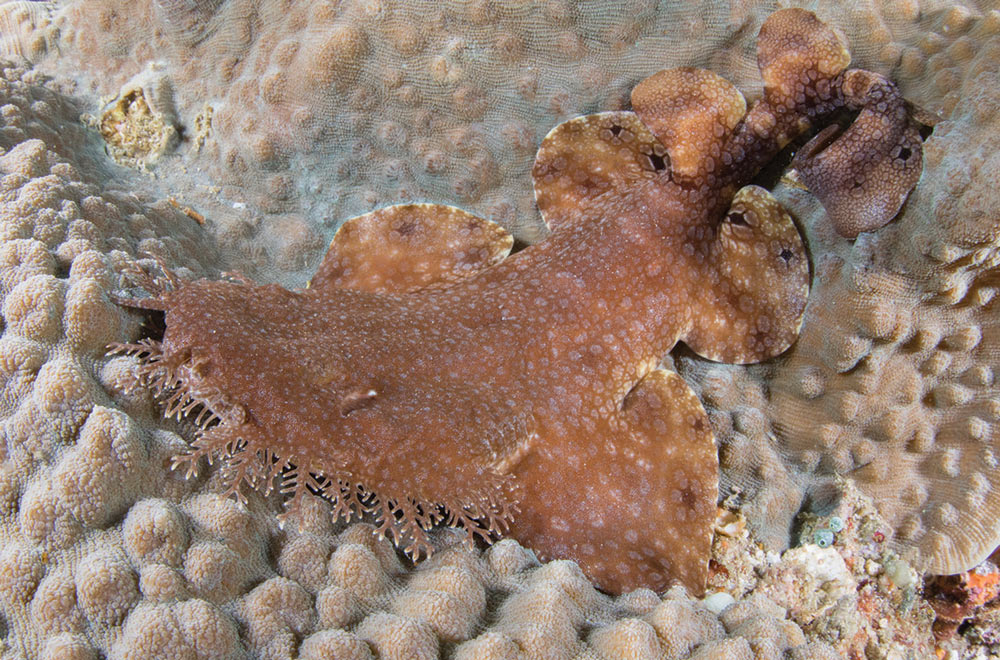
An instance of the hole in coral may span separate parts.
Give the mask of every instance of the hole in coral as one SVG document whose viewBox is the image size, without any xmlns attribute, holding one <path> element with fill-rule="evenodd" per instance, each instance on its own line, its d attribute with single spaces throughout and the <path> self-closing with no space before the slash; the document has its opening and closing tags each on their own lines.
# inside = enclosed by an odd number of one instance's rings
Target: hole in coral
<svg viewBox="0 0 1000 660">
<path fill-rule="evenodd" d="M 726 220 L 733 225 L 738 226 L 748 226 L 748 223 L 743 212 L 731 212 L 726 216 Z"/>
<path fill-rule="evenodd" d="M 647 156 L 653 169 L 657 171 L 661 171 L 666 169 L 666 164 L 665 159 L 661 156 L 654 153 Z"/>
<path fill-rule="evenodd" d="M 790 263 L 791 260 L 794 255 L 792 251 L 787 248 L 783 248 L 779 254 L 780 258 L 786 262 L 786 263 Z"/>
<path fill-rule="evenodd" d="M 905 161 L 909 159 L 912 154 L 911 150 L 905 146 L 900 148 L 898 158 Z"/>
<path fill-rule="evenodd" d="M 620 125 L 615 124 L 610 127 L 610 130 L 613 136 L 618 137 L 621 133 L 623 129 Z"/>
</svg>

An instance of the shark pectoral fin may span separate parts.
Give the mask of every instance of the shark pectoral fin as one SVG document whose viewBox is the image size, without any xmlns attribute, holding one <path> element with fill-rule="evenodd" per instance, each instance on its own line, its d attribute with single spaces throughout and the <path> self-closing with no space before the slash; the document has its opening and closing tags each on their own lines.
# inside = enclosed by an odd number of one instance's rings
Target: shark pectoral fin
<svg viewBox="0 0 1000 660">
<path fill-rule="evenodd" d="M 620 410 L 591 424 L 589 419 L 559 437 L 541 435 L 537 446 L 512 470 L 523 491 L 522 508 L 512 524 L 511 535 L 546 559 L 565 558 L 576 560 L 591 579 L 607 592 L 620 593 L 643 587 L 661 591 L 678 582 L 699 595 L 705 589 L 718 490 L 718 460 L 709 421 L 697 397 L 676 373 L 654 369 L 627 395 Z"/>
<path fill-rule="evenodd" d="M 536 203 L 548 226 L 553 230 L 579 223 L 585 217 L 607 218 L 619 215 L 625 202 L 638 185 L 669 181 L 669 160 L 665 149 L 634 112 L 616 111 L 587 115 L 563 122 L 551 130 L 541 143 L 532 171 Z"/>
<path fill-rule="evenodd" d="M 746 186 L 738 191 L 727 214 L 719 225 L 704 276 L 693 282 L 691 324 L 682 339 L 691 349 L 706 358 L 727 363 L 752 363 L 780 354 L 788 348 L 798 335 L 809 290 L 809 265 L 804 245 L 795 224 L 779 203 L 765 190 L 757 186 Z"/>
<path fill-rule="evenodd" d="M 387 207 L 347 220 L 336 233 L 324 258 L 308 286 L 313 289 L 328 288 L 354 289 L 375 293 L 407 293 L 433 284 L 457 281 L 499 262 L 507 256 L 513 244 L 513 237 L 499 225 L 451 206 L 436 204 L 404 204 Z"/>
<path fill-rule="evenodd" d="M 796 153 L 793 164 L 801 179 L 823 205 L 838 234 L 854 239 L 859 233 L 880 228 L 898 214 L 905 200 L 918 181 L 922 171 L 922 141 L 919 128 L 898 89 L 883 76 L 862 70 L 852 70 L 845 73 L 843 87 L 847 104 L 862 111 L 842 134 L 836 125 L 828 126 Z"/>
</svg>

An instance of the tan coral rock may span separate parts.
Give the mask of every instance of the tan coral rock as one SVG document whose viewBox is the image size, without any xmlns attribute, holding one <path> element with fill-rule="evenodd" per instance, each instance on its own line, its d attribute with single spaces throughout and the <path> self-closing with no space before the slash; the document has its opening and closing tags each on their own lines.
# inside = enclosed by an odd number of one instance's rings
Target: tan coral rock
<svg viewBox="0 0 1000 660">
<path fill-rule="evenodd" d="M 191 597 L 183 576 L 177 569 L 161 564 L 146 564 L 140 570 L 139 589 L 143 597 L 154 603 L 164 603 L 177 600 L 184 600 Z"/>
<path fill-rule="evenodd" d="M 81 366 L 74 361 L 66 358 L 55 358 L 41 364 L 33 378 L 25 374 L 30 380 L 30 391 L 26 386 L 21 403 L 5 423 L 5 431 L 8 437 L 16 440 L 16 447 L 21 460 L 40 460 L 49 458 L 61 448 L 71 441 L 86 419 L 99 394 L 93 381 Z M 33 361 L 30 353 L 22 357 Z"/>
<path fill-rule="evenodd" d="M 194 599 L 176 603 L 138 607 L 130 614 L 123 627 L 121 637 L 114 647 L 113 656 L 125 660 L 165 660 L 181 657 L 199 660 L 239 658 L 245 655 L 239 644 L 236 627 L 230 618 L 218 609 L 203 601 Z"/>
<path fill-rule="evenodd" d="M 683 657 L 704 644 L 724 637 L 725 629 L 714 615 L 706 609 L 684 599 L 665 600 L 643 618 L 651 624 L 662 641 L 663 651 L 669 657 Z"/>
<path fill-rule="evenodd" d="M 12 517 L 15 512 L 20 494 L 20 487 L 17 471 L 11 463 L 6 462 L 0 465 L 0 515 L 10 516 Z"/>
<path fill-rule="evenodd" d="M 115 261 L 113 257 L 104 255 L 96 250 L 82 253 L 72 261 L 69 276 L 69 281 L 71 286 L 87 280 L 93 280 L 97 285 L 105 290 L 111 289 L 117 286 L 117 277 L 110 265 Z M 68 204 L 70 209 L 67 213 L 73 215 L 79 215 L 80 211 L 76 203 Z"/>
<path fill-rule="evenodd" d="M 316 596 L 316 606 L 319 624 L 323 628 L 347 628 L 359 622 L 364 616 L 365 609 L 361 601 L 350 591 L 337 585 L 330 585 L 321 590 Z"/>
<path fill-rule="evenodd" d="M 455 660 L 518 660 L 521 656 L 521 651 L 519 645 L 507 635 L 497 632 L 486 632 L 467 642 L 460 644 L 455 651 Z"/>
<path fill-rule="evenodd" d="M 777 658 L 781 657 L 790 650 L 805 643 L 805 638 L 801 630 L 794 622 L 764 615 L 746 620 L 731 631 L 733 635 L 747 639 L 756 656 L 767 658 L 773 657 Z"/>
<path fill-rule="evenodd" d="M 445 642 L 464 641 L 472 635 L 477 618 L 475 612 L 466 610 L 461 602 L 452 595 L 441 591 L 419 590 L 407 593 L 396 600 L 393 607 L 393 612 L 402 616 L 421 621 L 429 625 L 439 639 Z"/>
<path fill-rule="evenodd" d="M 216 541 L 203 541 L 191 545 L 185 556 L 183 572 L 189 586 L 193 593 L 216 604 L 225 602 L 237 595 L 250 579 L 250 575 L 241 561 L 239 555 L 226 545 Z"/>
<path fill-rule="evenodd" d="M 205 534 L 211 538 L 224 540 L 225 545 L 244 558 L 249 558 L 252 553 L 259 550 L 259 542 L 264 534 L 259 523 L 243 505 L 231 499 L 214 492 L 204 492 L 185 502 L 185 510 L 193 523 Z"/>
<path fill-rule="evenodd" d="M 304 660 L 324 660 L 328 658 L 336 658 L 340 660 L 373 660 L 374 658 L 369 647 L 365 642 L 354 635 L 342 630 L 323 630 L 304 639 L 299 649 L 299 659 Z"/>
<path fill-rule="evenodd" d="M 339 545 L 330 557 L 328 569 L 329 578 L 333 584 L 341 587 L 363 602 L 369 601 L 385 592 L 390 586 L 390 577 L 379 562 L 377 556 L 369 549 L 359 544 L 344 543 Z"/>
<path fill-rule="evenodd" d="M 17 285 L 34 275 L 44 274 L 53 275 L 55 271 L 55 263 L 53 257 L 45 248 L 43 244 L 32 239 L 25 238 L 17 240 L 6 240 L 0 247 L 0 289 L 5 295 Z"/>
<path fill-rule="evenodd" d="M 6 175 L 15 174 L 28 179 L 45 175 L 49 173 L 51 163 L 45 142 L 40 139 L 30 139 L 19 143 L 0 157 L 0 172 Z"/>
<path fill-rule="evenodd" d="M 81 278 L 71 284 L 66 296 L 66 309 L 63 322 L 65 326 L 67 338 L 73 347 L 85 354 L 100 354 L 106 351 L 108 345 L 120 337 L 126 324 L 124 312 L 109 300 L 106 294 L 106 287 L 102 287 L 96 280 Z"/>
<path fill-rule="evenodd" d="M 140 566 L 147 563 L 154 563 L 177 567 L 182 565 L 189 540 L 185 517 L 171 502 L 158 499 L 145 499 L 137 502 L 129 510 L 124 522 L 123 531 L 126 552 L 133 563 Z"/>
<path fill-rule="evenodd" d="M 639 619 L 631 618 L 622 618 L 611 624 L 594 630 L 588 637 L 588 641 L 592 648 L 603 657 L 610 658 L 656 658 L 662 655 L 661 643 L 656 630 L 649 624 Z"/>
<path fill-rule="evenodd" d="M 727 632 L 731 633 L 743 624 L 751 621 L 755 618 L 763 616 L 778 620 L 784 616 L 784 610 L 764 594 L 756 593 L 742 600 L 725 609 L 720 615 L 719 619 L 724 626 Z"/>
<path fill-rule="evenodd" d="M 41 660 L 96 660 L 99 652 L 83 637 L 76 635 L 63 634 L 49 638 L 40 656 Z"/>
<path fill-rule="evenodd" d="M 578 627 L 582 624 L 586 612 L 593 608 L 598 609 L 606 597 L 598 593 L 586 580 L 576 565 L 566 561 L 553 561 L 529 572 L 526 583 L 500 606 L 497 630 L 508 635 L 530 656 L 572 657 L 579 650 Z"/>
<path fill-rule="evenodd" d="M 30 61 L 40 58 L 59 34 L 52 24 L 53 4 L 48 2 L 33 2 L 20 0 L 3 3 L 0 7 L 0 57 L 18 56 Z"/>
<path fill-rule="evenodd" d="M 689 656 L 689 660 L 756 660 L 757 656 L 747 640 L 743 638 L 726 639 L 708 642 L 697 649 Z"/>
<path fill-rule="evenodd" d="M 332 546 L 330 539 L 314 535 L 301 535 L 289 540 L 284 546 L 277 560 L 277 567 L 280 574 L 293 580 L 315 593 L 319 591 L 326 582 L 327 574 L 327 562 Z"/>
<path fill-rule="evenodd" d="M 60 500 L 77 520 L 90 527 L 100 528 L 119 518 L 136 498 L 144 485 L 139 477 L 146 468 L 146 453 L 139 429 L 122 413 L 96 406 L 81 429 L 79 442 L 60 463 L 53 476 Z"/>
<path fill-rule="evenodd" d="M 13 603 L 23 604 L 30 601 L 44 573 L 44 566 L 40 552 L 21 544 L 7 544 L 0 553 L 0 597 L 8 599 Z"/>
<path fill-rule="evenodd" d="M 106 361 L 97 374 L 98 380 L 109 396 L 128 414 L 134 416 L 140 416 L 145 413 L 152 413 L 156 407 L 152 394 L 135 387 L 136 381 L 133 364 L 127 357 L 119 356 Z M 3 359 L 2 341 L 0 339 L 0 359 Z M 178 443 L 184 442 L 178 438 Z"/>
<path fill-rule="evenodd" d="M 3 315 L 11 332 L 30 340 L 51 343 L 55 343 L 62 334 L 62 315 L 66 290 L 65 283 L 49 275 L 37 275 L 19 284 L 4 300 Z"/>
<path fill-rule="evenodd" d="M 310 595 L 298 584 L 285 578 L 272 578 L 254 588 L 247 596 L 242 608 L 252 646 L 260 657 L 288 658 L 293 652 L 299 639 L 312 631 L 315 615 Z"/>
<path fill-rule="evenodd" d="M 65 568 L 48 574 L 42 580 L 31 602 L 31 613 L 34 623 L 42 634 L 52 634 L 62 632 L 78 632 L 85 629 L 85 617 L 77 602 L 77 593 L 75 579 Z"/>
<path fill-rule="evenodd" d="M 368 615 L 358 626 L 354 633 L 360 638 L 367 641 L 378 657 L 387 660 L 434 660 L 438 658 L 439 648 L 438 640 L 430 626 L 425 623 L 383 612 Z"/>
<path fill-rule="evenodd" d="M 128 613 L 139 600 L 138 577 L 123 556 L 98 551 L 87 556 L 78 564 L 76 572 L 77 592 L 77 601 L 84 615 L 93 623 L 101 627 L 117 625 L 122 622 Z"/>
<path fill-rule="evenodd" d="M 3 378 L 4 396 L 4 401 L 9 402 L 20 400 L 27 396 L 41 366 L 45 363 L 48 353 L 45 346 L 36 342 L 15 337 L 12 332 L 0 338 L 0 374 Z"/>
<path fill-rule="evenodd" d="M 471 637 L 486 608 L 486 593 L 479 579 L 469 571 L 455 566 L 442 566 L 416 574 L 409 582 L 407 591 L 394 601 L 392 611 L 398 615 L 423 621 L 428 624 L 442 641 L 449 642 L 463 641 Z"/>
</svg>

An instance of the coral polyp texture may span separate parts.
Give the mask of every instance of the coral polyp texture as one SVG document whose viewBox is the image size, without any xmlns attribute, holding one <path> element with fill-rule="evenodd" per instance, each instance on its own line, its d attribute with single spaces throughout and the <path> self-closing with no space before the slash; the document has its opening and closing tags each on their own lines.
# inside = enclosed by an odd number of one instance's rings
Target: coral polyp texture
<svg viewBox="0 0 1000 660">
<path fill-rule="evenodd" d="M 920 572 L 969 569 L 996 545 L 995 393 L 996 341 L 991 302 L 995 294 L 997 126 L 1000 13 L 978 2 L 808 3 L 854 57 L 849 66 L 886 76 L 913 105 L 941 117 L 923 146 L 923 173 L 895 221 L 848 241 L 835 232 L 837 195 L 803 189 L 810 176 L 765 172 L 758 180 L 795 220 L 808 248 L 814 278 L 798 338 L 786 353 L 761 365 L 717 365 L 680 347 L 670 360 L 703 403 L 719 445 L 723 507 L 716 523 L 705 599 L 641 589 L 615 597 L 599 592 L 577 563 L 542 561 L 512 539 L 471 550 L 448 528 L 426 532 L 434 556 L 415 565 L 374 534 L 377 521 L 334 524 L 328 504 L 312 496 L 280 527 L 283 497 L 247 489 L 245 505 L 225 496 L 228 476 L 218 463 L 187 480 L 169 467 L 197 436 L 193 418 L 165 419 L 129 356 L 106 356 L 107 343 L 136 341 L 149 331 L 145 317 L 116 304 L 141 295 L 135 268 L 157 273 L 161 263 L 186 282 L 238 268 L 256 280 L 304 287 L 341 220 L 397 202 L 440 202 L 496 222 L 521 242 L 535 242 L 548 232 L 534 206 L 532 170 L 537 149 L 552 127 L 575 116 L 642 108 L 629 96 L 639 82 L 671 66 L 707 69 L 745 94 L 748 107 L 765 96 L 756 61 L 757 31 L 776 7 L 769 3 L 615 3 L 300 1 L 118 2 L 0 3 L 0 52 L 17 62 L 0 64 L 0 386 L 0 636 L 3 658 L 683 658 L 988 657 L 991 632 L 976 622 L 946 621 L 951 637 L 931 639 L 931 613 L 920 597 Z M 383 271 L 407 262 L 389 261 L 350 272 L 327 261 L 324 276 L 377 284 Z M 657 132 L 649 154 L 682 169 L 691 162 Z M 701 96 L 725 127 L 734 97 Z M 798 153 L 817 158 L 834 145 L 839 132 Z M 438 277 L 461 278 L 467 261 L 454 258 Z M 485 242 L 475 264 L 493 263 L 497 242 Z M 444 233 L 435 259 L 454 256 Z M 108 140 L 97 127 L 110 109 Z M 882 195 L 882 175 L 865 194 Z M 414 287 L 427 275 L 407 271 Z"/>
</svg>

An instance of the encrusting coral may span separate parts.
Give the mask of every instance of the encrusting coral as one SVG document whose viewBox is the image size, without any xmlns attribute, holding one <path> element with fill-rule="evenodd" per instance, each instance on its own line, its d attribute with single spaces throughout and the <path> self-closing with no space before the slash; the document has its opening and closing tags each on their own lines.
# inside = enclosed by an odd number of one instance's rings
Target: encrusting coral
<svg viewBox="0 0 1000 660">
<path fill-rule="evenodd" d="M 703 590 L 717 493 L 715 449 L 700 402 L 674 373 L 652 367 L 680 339 L 705 357 L 730 362 L 756 362 L 784 351 L 796 336 L 807 292 L 808 263 L 796 228 L 777 202 L 749 180 L 791 139 L 842 108 L 864 103 L 861 128 L 844 133 L 819 171 L 884 159 L 869 154 L 905 149 L 904 161 L 920 163 L 920 142 L 905 131 L 864 132 L 877 116 L 890 128 L 909 120 L 883 98 L 896 93 L 890 82 L 866 71 L 844 71 L 850 58 L 841 40 L 809 12 L 794 9 L 777 12 L 762 25 L 758 48 L 766 95 L 748 111 L 741 93 L 711 72 L 689 69 L 665 70 L 641 82 L 632 93 L 635 112 L 602 113 L 562 123 L 544 139 L 533 170 L 539 210 L 555 232 L 549 239 L 501 261 L 512 241 L 487 221 L 438 204 L 391 207 L 345 222 L 307 289 L 295 291 L 243 281 L 183 283 L 171 274 L 139 279 L 153 297 L 126 303 L 164 313 L 164 337 L 118 347 L 143 359 L 142 374 L 167 402 L 167 416 L 199 410 L 193 453 L 180 459 L 192 475 L 201 456 L 226 458 L 231 491 L 239 496 L 242 482 L 268 490 L 280 475 L 292 511 L 308 491 L 320 491 L 334 502 L 334 517 L 375 513 L 381 534 L 388 534 L 413 557 L 431 552 L 424 531 L 442 519 L 486 540 L 508 531 L 545 558 L 574 558 L 601 587 L 617 593 L 642 586 L 659 590 L 678 580 L 697 592 Z M 907 193 L 915 181 L 908 175 L 878 179 Z M 859 185 L 850 204 L 880 192 Z M 880 96 L 856 89 L 860 78 L 882 90 Z M 823 200 L 837 208 L 845 202 L 834 195 Z"/>
</svg>

